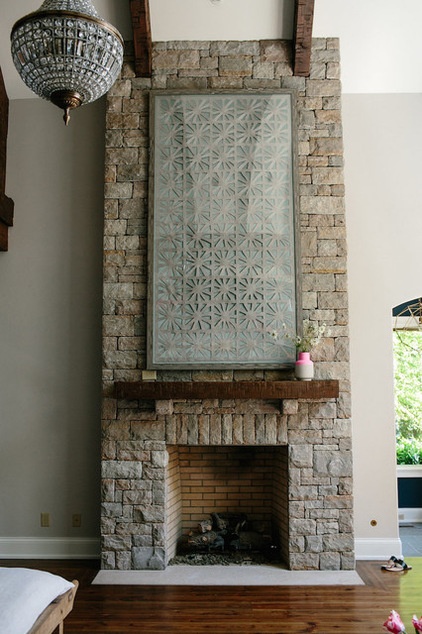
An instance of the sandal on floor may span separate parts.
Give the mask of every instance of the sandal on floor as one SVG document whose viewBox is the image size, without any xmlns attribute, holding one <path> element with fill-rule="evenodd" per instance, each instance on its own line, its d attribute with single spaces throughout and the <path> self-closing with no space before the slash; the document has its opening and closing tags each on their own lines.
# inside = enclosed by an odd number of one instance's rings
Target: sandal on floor
<svg viewBox="0 0 422 634">
<path fill-rule="evenodd" d="M 381 566 L 385 570 L 396 572 L 400 572 L 407 571 L 412 569 L 412 566 L 408 566 L 404 560 L 402 559 L 398 559 L 394 558 L 395 561 L 389 560 L 392 561 L 392 565 Z"/>
<path fill-rule="evenodd" d="M 387 563 L 381 566 L 381 569 L 385 570 L 389 570 L 395 566 L 396 562 L 398 562 L 398 559 L 393 555 L 392 555 Z"/>
</svg>

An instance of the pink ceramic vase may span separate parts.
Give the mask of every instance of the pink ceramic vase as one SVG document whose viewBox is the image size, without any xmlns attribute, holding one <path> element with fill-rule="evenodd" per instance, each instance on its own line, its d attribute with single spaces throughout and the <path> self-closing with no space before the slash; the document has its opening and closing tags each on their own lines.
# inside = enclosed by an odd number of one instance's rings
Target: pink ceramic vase
<svg viewBox="0 0 422 634">
<path fill-rule="evenodd" d="M 314 375 L 314 366 L 313 362 L 310 358 L 310 352 L 298 352 L 298 358 L 295 364 L 295 377 L 299 380 L 311 380 Z"/>
</svg>

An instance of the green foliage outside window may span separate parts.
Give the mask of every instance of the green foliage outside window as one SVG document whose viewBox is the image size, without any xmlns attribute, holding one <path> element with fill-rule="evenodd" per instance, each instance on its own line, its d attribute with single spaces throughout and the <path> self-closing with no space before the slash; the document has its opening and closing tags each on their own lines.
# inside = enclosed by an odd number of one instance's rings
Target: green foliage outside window
<svg viewBox="0 0 422 634">
<path fill-rule="evenodd" d="M 397 445 L 397 464 L 422 464 L 422 331 L 394 331 L 395 392 L 396 427 Z"/>
</svg>

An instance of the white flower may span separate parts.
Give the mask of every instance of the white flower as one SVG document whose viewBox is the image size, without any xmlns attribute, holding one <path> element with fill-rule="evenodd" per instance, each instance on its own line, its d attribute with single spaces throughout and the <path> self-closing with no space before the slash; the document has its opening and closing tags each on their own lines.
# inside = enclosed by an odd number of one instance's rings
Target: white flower
<svg viewBox="0 0 422 634">
<path fill-rule="evenodd" d="M 319 326 L 317 322 L 314 322 L 307 319 L 303 323 L 302 335 L 300 336 L 295 333 L 289 332 L 287 326 L 283 323 L 284 333 L 284 337 L 292 341 L 299 352 L 309 352 L 319 343 L 321 339 L 326 327 L 325 323 Z"/>
</svg>

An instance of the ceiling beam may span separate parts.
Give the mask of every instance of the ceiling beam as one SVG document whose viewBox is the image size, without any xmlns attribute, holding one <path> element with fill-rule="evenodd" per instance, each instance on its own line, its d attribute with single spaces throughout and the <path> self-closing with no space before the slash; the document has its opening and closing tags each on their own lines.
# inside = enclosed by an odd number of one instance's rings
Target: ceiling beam
<svg viewBox="0 0 422 634">
<path fill-rule="evenodd" d="M 310 73 L 310 66 L 312 39 L 312 35 L 314 11 L 314 4 L 315 0 L 295 0 L 294 36 L 293 41 L 294 52 L 293 71 L 294 75 L 307 77 Z"/>
<path fill-rule="evenodd" d="M 1 70 L 0 68 L 0 251 L 8 251 L 8 227 L 13 225 L 14 201 L 5 195 L 6 177 L 6 162 L 7 144 L 8 124 L 9 102 Z"/>
<path fill-rule="evenodd" d="M 130 0 L 130 7 L 132 20 L 135 62 L 135 73 L 137 77 L 151 77 L 152 73 L 152 45 L 149 0 Z"/>
</svg>

